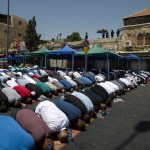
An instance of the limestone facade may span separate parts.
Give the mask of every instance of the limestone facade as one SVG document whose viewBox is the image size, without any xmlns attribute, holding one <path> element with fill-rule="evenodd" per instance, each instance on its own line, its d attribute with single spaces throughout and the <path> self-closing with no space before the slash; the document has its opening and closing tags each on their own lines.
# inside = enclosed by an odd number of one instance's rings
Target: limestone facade
<svg viewBox="0 0 150 150">
<path fill-rule="evenodd" d="M 10 16 L 9 23 L 10 24 L 9 27 L 9 41 L 8 45 L 10 46 L 12 42 L 13 43 L 16 40 L 23 41 L 24 37 L 26 33 L 26 31 L 27 21 L 25 19 L 15 16 L 11 15 L 13 16 Z M 1 51 L 6 49 L 7 41 L 6 43 L 7 39 L 7 22 L 4 20 L 7 20 L 7 15 L 4 15 L 0 14 L 0 18 L 1 17 L 4 19 L 0 19 L 0 49 Z"/>
</svg>

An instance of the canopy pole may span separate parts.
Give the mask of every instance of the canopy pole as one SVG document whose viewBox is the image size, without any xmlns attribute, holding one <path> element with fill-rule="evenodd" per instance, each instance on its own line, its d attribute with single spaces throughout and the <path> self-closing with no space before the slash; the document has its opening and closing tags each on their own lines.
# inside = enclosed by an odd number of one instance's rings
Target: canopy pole
<svg viewBox="0 0 150 150">
<path fill-rule="evenodd" d="M 141 66 L 141 60 L 139 58 L 139 72 L 140 74 Z"/>
<path fill-rule="evenodd" d="M 57 57 L 56 60 L 56 64 L 55 71 L 57 71 Z"/>
<path fill-rule="evenodd" d="M 74 53 L 72 53 L 72 72 L 74 69 Z"/>
<path fill-rule="evenodd" d="M 115 71 L 117 68 L 117 58 L 115 58 Z"/>
<path fill-rule="evenodd" d="M 47 63 L 47 54 L 45 54 L 45 69 L 46 71 Z"/>
<path fill-rule="evenodd" d="M 42 57 L 40 66 L 41 66 L 42 69 L 43 60 L 43 57 Z"/>
<path fill-rule="evenodd" d="M 108 82 L 109 80 L 109 57 L 107 52 L 107 61 L 108 73 Z"/>
<path fill-rule="evenodd" d="M 96 70 L 97 68 L 96 63 L 97 65 L 97 59 L 96 61 L 95 59 L 94 64 Z"/>
<path fill-rule="evenodd" d="M 26 66 L 26 56 L 25 54 L 24 62 L 24 66 Z"/>
<path fill-rule="evenodd" d="M 63 58 L 61 64 L 61 70 L 63 67 Z"/>
<path fill-rule="evenodd" d="M 118 57 L 118 71 L 119 69 L 119 63 L 120 59 Z"/>
<path fill-rule="evenodd" d="M 11 66 L 12 64 L 12 56 L 11 58 Z"/>
<path fill-rule="evenodd" d="M 85 71 L 87 74 L 87 51 L 85 54 Z"/>
<path fill-rule="evenodd" d="M 128 71 L 129 69 L 129 68 L 128 64 L 129 66 L 128 62 L 129 63 L 127 58 L 127 69 Z"/>
</svg>

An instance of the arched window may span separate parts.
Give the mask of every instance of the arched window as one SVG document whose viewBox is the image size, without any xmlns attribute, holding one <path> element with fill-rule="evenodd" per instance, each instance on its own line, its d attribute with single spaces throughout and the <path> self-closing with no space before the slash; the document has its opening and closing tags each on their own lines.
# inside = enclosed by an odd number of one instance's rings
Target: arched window
<svg viewBox="0 0 150 150">
<path fill-rule="evenodd" d="M 140 32 L 137 36 L 137 45 L 143 45 L 144 43 L 144 35 L 141 33 Z"/>
<path fill-rule="evenodd" d="M 150 45 L 150 33 L 146 33 L 145 36 L 145 45 Z"/>
</svg>

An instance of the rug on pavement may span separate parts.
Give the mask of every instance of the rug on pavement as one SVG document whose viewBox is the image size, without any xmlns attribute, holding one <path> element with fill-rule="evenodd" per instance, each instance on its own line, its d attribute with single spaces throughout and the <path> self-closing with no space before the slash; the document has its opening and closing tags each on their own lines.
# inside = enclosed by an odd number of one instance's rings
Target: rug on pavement
<svg viewBox="0 0 150 150">
<path fill-rule="evenodd" d="M 54 140 L 54 150 L 62 150 L 60 149 L 64 148 L 65 145 L 70 143 L 61 143 L 60 141 L 56 140 Z M 72 129 L 72 139 L 74 139 L 81 131 L 76 130 Z"/>
<path fill-rule="evenodd" d="M 54 140 L 54 150 L 62 150 L 65 146 L 66 145 L 70 143 L 62 143 L 58 140 Z M 75 137 L 79 134 L 81 134 L 79 133 L 83 131 L 81 131 L 72 129 L 72 141 L 73 141 Z M 95 118 L 91 118 L 90 121 L 90 123 L 92 123 L 94 119 Z M 90 124 L 85 125 L 87 126 Z"/>
</svg>

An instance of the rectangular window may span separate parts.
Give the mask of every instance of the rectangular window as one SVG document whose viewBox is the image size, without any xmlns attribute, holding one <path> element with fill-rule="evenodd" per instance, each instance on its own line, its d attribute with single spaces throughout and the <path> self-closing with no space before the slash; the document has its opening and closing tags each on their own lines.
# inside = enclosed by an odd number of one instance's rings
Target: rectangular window
<svg viewBox="0 0 150 150">
<path fill-rule="evenodd" d="M 139 33 L 137 37 L 137 45 L 140 46 L 141 44 L 141 47 L 144 43 L 144 35 L 140 33 Z"/>
<path fill-rule="evenodd" d="M 4 30 L 5 35 L 7 32 L 7 30 Z"/>
<path fill-rule="evenodd" d="M 150 45 L 150 33 L 147 33 L 145 36 L 145 45 Z"/>
<path fill-rule="evenodd" d="M 23 22 L 19 21 L 19 25 L 22 25 L 22 23 Z"/>
<path fill-rule="evenodd" d="M 21 37 L 23 35 L 20 33 L 18 33 L 18 36 Z"/>
</svg>

